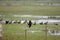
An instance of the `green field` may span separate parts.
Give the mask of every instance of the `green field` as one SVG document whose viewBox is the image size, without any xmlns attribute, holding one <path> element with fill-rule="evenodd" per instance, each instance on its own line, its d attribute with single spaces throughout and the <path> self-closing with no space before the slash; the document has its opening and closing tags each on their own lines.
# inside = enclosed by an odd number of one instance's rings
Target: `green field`
<svg viewBox="0 0 60 40">
<path fill-rule="evenodd" d="M 26 37 L 26 40 L 46 40 L 46 36 L 45 31 L 42 31 L 43 30 L 47 30 L 45 29 L 46 25 L 32 25 L 32 27 L 30 28 L 28 28 L 27 24 L 4 24 L 3 27 L 3 33 L 4 31 L 3 36 L 3 40 L 25 40 L 25 37 Z M 60 36 L 52 35 L 48 34 L 47 39 L 48 40 L 60 40 Z M 55 30 L 60 30 L 60 25 L 57 26 L 53 24 L 47 25 L 48 27 L 48 29 Z M 41 31 L 43 32 L 29 32 L 31 31 Z M 26 32 L 26 36 L 25 36 L 25 32 Z M 25 31 L 26 29 L 27 31 Z"/>
<path fill-rule="evenodd" d="M 32 5 L 25 5 L 17 6 L 13 6 L 7 5 L 9 6 L 0 6 L 0 16 L 1 14 L 0 18 L 3 18 L 5 20 L 6 19 L 15 20 L 19 20 L 22 18 L 20 17 L 13 17 L 13 15 L 29 15 L 42 16 L 60 16 L 60 6 L 41 6 L 37 5 L 39 6 L 34 5 L 36 6 Z M 32 25 L 32 27 L 30 28 L 26 25 L 28 24 L 3 24 L 3 40 L 46 40 L 46 31 L 42 31 L 45 30 L 47 29 L 45 29 L 46 25 L 42 25 L 36 24 L 38 25 Z M 50 35 L 48 32 L 47 34 L 47 40 L 60 40 L 60 35 Z M 49 24 L 47 26 L 48 29 L 55 30 L 60 30 L 60 22 L 59 25 Z M 38 18 L 23 18 L 26 19 L 37 20 L 41 20 Z M 33 31 L 37 31 L 38 32 L 33 32 Z M 36 3 L 32 3 L 30 4 L 34 4 Z M 7 3 L 8 3 L 8 2 L 7 1 Z M 60 3 L 60 2 L 59 1 L 59 3 Z M 60 19 L 59 18 L 59 20 L 60 20 Z M 26 32 L 26 30 L 27 30 L 27 31 Z M 41 32 L 40 33 L 40 31 L 41 31 Z"/>
<path fill-rule="evenodd" d="M 9 19 L 7 18 L 12 19 L 20 19 L 20 17 L 13 17 L 13 15 L 29 15 L 42 16 L 60 16 L 60 6 L 0 6 L 0 15 L 2 15 L 1 18 L 6 19 L 4 18 Z"/>
<path fill-rule="evenodd" d="M 54 15 L 52 16 L 56 15 L 60 15 L 60 6 L 0 6 L 0 14 L 5 15 L 7 14 L 8 15 L 12 14 L 10 15 L 15 14 L 25 14 L 38 15 Z"/>
</svg>

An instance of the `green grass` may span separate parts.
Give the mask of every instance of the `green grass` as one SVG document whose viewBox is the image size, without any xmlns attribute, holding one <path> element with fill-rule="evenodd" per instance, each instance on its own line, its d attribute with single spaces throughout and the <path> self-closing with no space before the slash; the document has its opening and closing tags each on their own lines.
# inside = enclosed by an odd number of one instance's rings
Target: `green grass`
<svg viewBox="0 0 60 40">
<path fill-rule="evenodd" d="M 3 15 L 1 16 L 0 17 L 0 18 L 13 20 L 17 20 L 21 18 L 19 17 L 12 17 L 12 15 L 26 15 L 26 14 L 30 15 L 43 16 L 60 16 L 60 6 L 25 6 L 27 5 L 23 6 L 24 5 L 20 6 L 0 6 L 0 15 Z M 41 25 L 37 24 L 39 25 L 34 25 L 30 28 L 27 28 L 29 27 L 25 24 L 3 24 L 3 40 L 25 40 L 25 30 L 28 29 L 27 31 L 35 30 L 39 31 L 37 30 L 45 30 L 45 27 L 46 25 Z M 27 40 L 46 40 L 46 36 L 44 31 L 42 32 L 34 32 L 36 33 L 27 32 Z M 53 24 L 47 25 L 48 27 L 48 28 L 54 30 L 52 29 L 56 30 L 60 30 L 60 25 L 57 26 Z M 60 40 L 60 36 L 56 36 L 48 35 L 47 38 L 49 40 Z M 35 20 L 39 18 L 23 18 L 26 19 L 30 19 Z M 17 32 L 18 34 L 16 34 Z M 4 15 L 6 16 L 3 16 Z M 59 24 L 60 24 L 60 23 L 59 22 Z M 21 34 L 19 34 L 19 33 L 20 33 Z"/>
<path fill-rule="evenodd" d="M 3 14 L 8 15 L 12 14 L 10 15 L 15 14 L 26 14 L 39 15 L 52 15 L 50 16 L 55 15 L 60 15 L 60 6 L 0 6 L 0 14 L 4 15 Z"/>
<path fill-rule="evenodd" d="M 29 15 L 42 16 L 60 16 L 60 6 L 0 6 L 0 15 L 2 15 L 1 18 L 6 19 L 10 19 L 15 20 L 16 19 L 17 20 L 22 18 L 20 17 L 13 17 L 13 15 Z M 39 19 L 37 18 L 29 18 L 32 19 Z M 30 19 L 28 18 L 23 18 L 26 19 Z M 3 16 L 4 15 L 6 16 Z"/>
<path fill-rule="evenodd" d="M 40 24 L 36 25 L 32 25 L 32 27 L 30 28 L 28 28 L 27 24 L 3 24 L 3 33 L 4 31 L 3 36 L 3 40 L 25 40 L 25 31 L 27 28 L 27 40 L 45 40 L 46 38 L 45 32 L 44 31 L 40 32 L 34 32 L 36 33 L 28 32 L 29 31 L 33 30 L 31 31 L 37 30 L 35 31 L 41 30 L 45 30 L 46 25 L 38 25 Z M 47 38 L 49 40 L 60 40 L 60 36 L 56 36 L 48 35 Z M 49 29 L 53 29 L 52 30 L 54 29 L 55 30 L 60 30 L 60 25 L 57 26 L 52 24 L 51 25 L 47 25 Z M 16 34 L 17 33 L 19 34 Z"/>
</svg>

